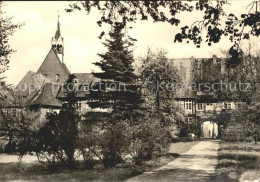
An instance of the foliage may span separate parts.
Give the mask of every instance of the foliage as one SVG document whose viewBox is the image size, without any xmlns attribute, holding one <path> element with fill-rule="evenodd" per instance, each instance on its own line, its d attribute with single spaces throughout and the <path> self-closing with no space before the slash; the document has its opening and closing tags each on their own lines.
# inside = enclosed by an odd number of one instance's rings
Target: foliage
<svg viewBox="0 0 260 182">
<path fill-rule="evenodd" d="M 86 161 L 88 164 L 92 162 L 94 156 L 98 158 L 106 169 L 113 167 L 119 163 L 123 162 L 124 156 L 126 154 L 125 149 L 129 145 L 129 141 L 126 140 L 127 136 L 126 130 L 127 122 L 122 121 L 116 122 L 112 125 L 110 120 L 105 120 L 107 121 L 102 120 L 101 122 L 97 122 L 97 121 L 93 124 L 82 123 L 81 128 L 81 132 L 79 144 L 82 146 L 80 151 L 84 153 L 87 160 Z"/>
<path fill-rule="evenodd" d="M 144 104 L 151 112 L 156 113 L 156 117 L 160 118 L 161 124 L 168 126 L 176 126 L 177 122 L 183 119 L 183 114 L 181 109 L 178 105 L 175 100 L 176 92 L 176 85 L 181 82 L 181 80 L 177 70 L 168 60 L 166 51 L 162 49 L 157 52 L 154 52 L 149 48 L 146 55 L 144 57 L 140 57 L 139 60 L 138 75 L 139 73 L 142 86 L 142 90 L 145 100 Z"/>
<path fill-rule="evenodd" d="M 101 57 L 101 61 L 94 64 L 100 67 L 103 72 L 93 73 L 96 78 L 101 78 L 101 80 L 90 93 L 90 97 L 98 101 L 89 102 L 89 106 L 92 108 L 108 108 L 112 109 L 114 113 L 120 112 L 126 116 L 126 114 L 131 118 L 135 117 L 135 110 L 140 106 L 138 105 L 142 102 L 141 98 L 141 94 L 139 88 L 135 83 L 137 77 L 134 73 L 134 70 L 132 64 L 134 60 L 133 55 L 131 48 L 133 45 L 135 40 L 130 37 L 126 37 L 124 31 L 122 24 L 116 23 L 109 34 L 111 39 L 107 39 L 103 44 L 108 48 L 107 52 L 102 54 L 97 54 Z"/>
<path fill-rule="evenodd" d="M 20 142 L 20 141 L 27 140 L 27 134 L 29 134 L 31 130 L 35 130 L 41 126 L 41 124 L 39 120 L 40 113 L 38 112 L 32 112 L 28 110 L 12 109 L 9 108 L 4 112 L 2 108 L 0 112 L 1 116 L 1 127 L 3 131 L 4 132 L 1 132 L 6 141 L 1 141 L 3 142 L 5 146 L 5 151 L 3 152 L 10 152 L 10 153 L 19 151 L 20 147 L 19 148 Z"/>
<path fill-rule="evenodd" d="M 137 122 L 140 112 L 140 103 L 142 103 L 141 93 L 139 88 L 135 82 L 137 77 L 134 73 L 134 70 L 132 64 L 134 60 L 132 50 L 131 48 L 135 40 L 130 37 L 126 37 L 124 30 L 124 26 L 120 23 L 116 23 L 112 28 L 112 29 L 109 33 L 110 38 L 103 43 L 107 48 L 107 52 L 98 55 L 101 57 L 101 61 L 94 64 L 100 67 L 103 72 L 93 73 L 95 77 L 99 78 L 102 80 L 95 84 L 93 89 L 90 92 L 90 96 L 94 101 L 89 102 L 89 106 L 94 109 L 97 108 L 107 109 L 107 113 L 101 112 L 96 112 L 94 117 L 91 116 L 91 112 L 86 113 L 86 122 L 90 129 L 87 135 L 82 138 L 83 143 L 85 142 L 87 147 L 85 152 L 90 152 L 100 159 L 105 168 L 110 168 L 123 161 L 123 156 L 124 150 L 128 144 L 125 133 L 126 123 Z"/>
<path fill-rule="evenodd" d="M 245 104 L 241 105 L 241 107 L 233 112 L 232 111 L 231 119 L 227 126 L 224 130 L 223 134 L 223 138 L 226 140 L 233 141 L 245 141 L 247 137 L 252 137 L 256 136 L 259 137 L 260 122 L 260 107 L 259 103 L 253 103 L 249 105 Z"/>
<path fill-rule="evenodd" d="M 140 165 L 142 162 L 150 160 L 154 158 L 162 155 L 166 153 L 170 144 L 170 136 L 169 132 L 166 127 L 163 126 L 160 121 L 160 118 L 151 117 L 146 115 L 141 119 L 140 120 L 138 124 L 134 124 L 130 126 L 127 127 L 127 141 L 130 141 L 130 145 L 128 145 L 127 152 L 131 157 L 135 164 Z"/>
<path fill-rule="evenodd" d="M 95 1 L 83 1 L 78 3 L 71 3 L 66 11 L 69 12 L 73 12 L 74 10 L 78 10 L 85 9 L 88 14 L 95 9 L 101 12 L 101 16 L 97 23 L 100 27 L 103 23 L 111 25 L 116 22 L 121 22 L 125 27 L 128 23 L 135 22 L 138 20 L 148 20 L 149 17 L 155 22 L 166 22 L 172 25 L 178 25 L 181 21 L 174 16 L 181 11 L 192 11 L 193 7 L 188 5 L 187 3 L 183 3 L 179 1 L 107 1 L 103 2 Z M 159 10 L 160 8 L 166 9 L 170 12 L 168 14 L 163 11 Z M 104 35 L 103 31 L 100 35 Z"/>
<path fill-rule="evenodd" d="M 78 124 L 80 120 L 79 114 L 76 110 L 75 105 L 75 96 L 73 88 L 69 88 L 74 85 L 71 84 L 74 77 L 74 75 L 70 75 L 65 87 L 67 91 L 66 103 L 62 107 L 59 113 L 47 113 L 45 121 L 41 122 L 42 124 L 37 127 L 33 129 L 29 127 L 24 130 L 22 130 L 18 133 L 19 139 L 17 142 L 19 154 L 22 158 L 26 154 L 31 154 L 35 153 L 37 155 L 39 162 L 40 162 L 48 166 L 51 170 L 56 170 L 60 168 L 75 169 L 75 152 L 77 147 L 78 133 Z M 27 120 L 24 121 L 28 122 Z"/>
<path fill-rule="evenodd" d="M 181 20 L 175 17 L 178 13 L 186 11 L 188 12 L 197 11 L 203 11 L 203 19 L 195 21 L 191 26 L 186 25 L 182 27 L 180 33 L 175 34 L 175 42 L 181 42 L 186 39 L 188 44 L 190 39 L 199 48 L 204 39 L 202 33 L 204 29 L 206 33 L 205 43 L 206 41 L 210 47 L 214 43 L 218 43 L 222 37 L 229 37 L 229 40 L 234 43 L 229 52 L 231 56 L 229 63 L 235 65 L 239 63 L 243 54 L 240 48 L 240 43 L 241 39 L 248 39 L 252 36 L 259 36 L 259 18 L 260 14 L 258 10 L 254 11 L 255 6 L 257 10 L 257 2 L 253 1 L 250 5 L 249 3 L 250 9 L 247 14 L 241 14 L 240 19 L 233 14 L 227 14 L 224 10 L 224 6 L 228 5 L 227 1 L 219 0 L 215 2 L 200 0 L 194 4 L 182 1 L 171 0 L 169 1 L 158 0 L 154 1 L 107 1 L 103 2 L 95 1 L 84 1 L 77 3 L 71 3 L 69 9 L 68 7 L 67 12 L 71 12 L 75 10 L 80 10 L 83 8 L 88 14 L 96 8 L 100 13 L 100 19 L 96 22 L 101 27 L 103 23 L 111 25 L 116 22 L 120 22 L 125 26 L 138 20 L 146 20 L 151 19 L 155 22 L 164 22 L 176 26 L 180 24 Z M 102 31 L 101 37 L 105 34 Z"/>
<path fill-rule="evenodd" d="M 226 83 L 231 84 L 232 88 L 232 91 L 229 90 L 221 93 L 218 95 L 220 96 L 235 100 L 241 100 L 246 102 L 249 103 L 253 101 L 259 100 L 259 86 L 260 84 L 259 79 L 260 74 L 259 70 L 260 68 L 258 63 L 259 61 L 259 52 L 255 52 L 254 50 L 259 51 L 258 47 L 253 45 L 253 43 L 249 42 L 251 43 L 246 44 L 243 49 L 244 55 L 242 59 L 240 64 L 233 67 L 228 66 L 224 68 L 224 73 L 223 73 L 221 78 L 225 84 Z M 226 51 L 222 51 L 222 54 L 226 57 L 227 61 L 231 57 L 229 55 Z"/>
<path fill-rule="evenodd" d="M 9 66 L 8 65 L 10 61 L 10 56 L 15 50 L 12 49 L 9 44 L 9 40 L 10 38 L 17 29 L 21 28 L 22 24 L 18 23 L 13 23 L 12 17 L 6 17 L 5 13 L 3 10 L 4 3 L 2 2 L 0 2 L 0 15 L 1 13 L 0 20 L 0 32 L 1 30 L 0 39 L 0 74 L 1 74 L 7 70 Z M 2 78 L 0 78 L 0 79 L 4 79 Z"/>
<path fill-rule="evenodd" d="M 47 121 L 44 126 L 39 129 L 35 134 L 34 140 L 35 146 L 35 151 L 39 161 L 45 164 L 49 167 L 54 169 L 59 166 L 63 168 L 74 169 L 75 167 L 75 160 L 74 156 L 77 145 L 78 133 L 78 126 L 79 118 L 74 109 L 67 104 L 65 104 L 61 110 L 59 114 L 51 113 L 47 115 Z"/>
</svg>

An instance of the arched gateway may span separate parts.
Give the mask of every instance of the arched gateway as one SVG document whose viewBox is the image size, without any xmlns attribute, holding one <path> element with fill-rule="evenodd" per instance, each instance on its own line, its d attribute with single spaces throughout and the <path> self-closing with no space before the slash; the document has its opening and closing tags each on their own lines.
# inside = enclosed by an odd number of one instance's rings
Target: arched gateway
<svg viewBox="0 0 260 182">
<path fill-rule="evenodd" d="M 201 126 L 201 134 L 202 138 L 211 139 L 217 138 L 218 134 L 218 127 L 217 123 L 216 123 L 212 121 L 206 121 L 202 123 Z"/>
</svg>

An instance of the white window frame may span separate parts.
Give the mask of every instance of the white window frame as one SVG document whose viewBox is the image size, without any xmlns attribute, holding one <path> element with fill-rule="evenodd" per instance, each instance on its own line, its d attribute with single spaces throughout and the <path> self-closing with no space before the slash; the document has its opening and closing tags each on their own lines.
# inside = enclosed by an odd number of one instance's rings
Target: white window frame
<svg viewBox="0 0 260 182">
<path fill-rule="evenodd" d="M 203 103 L 197 103 L 197 109 L 201 111 L 202 109 L 203 111 Z"/>
<path fill-rule="evenodd" d="M 188 110 L 192 110 L 192 100 L 189 100 L 185 101 L 185 109 Z"/>
</svg>

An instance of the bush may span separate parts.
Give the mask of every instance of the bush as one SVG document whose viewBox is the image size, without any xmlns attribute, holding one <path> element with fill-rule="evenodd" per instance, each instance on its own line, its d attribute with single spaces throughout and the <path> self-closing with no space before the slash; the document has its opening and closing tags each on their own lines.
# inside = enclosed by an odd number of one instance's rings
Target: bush
<svg viewBox="0 0 260 182">
<path fill-rule="evenodd" d="M 147 161 L 164 154 L 168 151 L 168 149 L 170 142 L 170 136 L 167 129 L 161 125 L 160 121 L 156 120 L 153 118 L 149 118 L 145 117 L 139 122 L 137 124 L 129 125 L 128 130 L 128 141 L 130 144 L 128 147 L 127 151 L 128 153 L 131 157 L 135 164 L 140 165 L 142 162 Z"/>
<path fill-rule="evenodd" d="M 259 139 L 259 133 L 260 123 L 259 121 L 260 113 L 259 111 L 260 107 L 259 103 L 252 103 L 250 104 L 246 104 L 242 105 L 239 109 L 233 111 L 230 120 L 227 125 L 224 129 L 223 134 L 223 139 L 227 141 L 245 141 L 249 138 L 254 138 L 255 142 Z"/>
<path fill-rule="evenodd" d="M 129 144 L 126 140 L 126 129 L 127 125 L 125 121 L 112 122 L 112 116 L 111 119 L 107 118 L 102 118 L 102 120 L 93 122 L 82 122 L 80 129 L 80 133 L 79 144 L 82 155 L 83 154 L 92 161 L 93 156 L 96 156 L 102 163 L 105 168 L 111 168 L 124 161 L 124 155 L 126 154 L 125 150 Z"/>
<path fill-rule="evenodd" d="M 79 118 L 72 105 L 67 104 L 64 105 L 59 114 L 53 113 L 47 114 L 46 118 L 46 122 L 41 127 L 37 129 L 25 128 L 19 131 L 18 135 L 20 139 L 17 142 L 18 150 L 21 157 L 26 154 L 31 154 L 36 153 L 39 161 L 40 162 L 48 166 L 49 169 L 54 170 L 61 168 L 74 169 L 75 167 L 75 161 L 74 154 L 77 146 L 78 132 L 78 126 Z"/>
</svg>

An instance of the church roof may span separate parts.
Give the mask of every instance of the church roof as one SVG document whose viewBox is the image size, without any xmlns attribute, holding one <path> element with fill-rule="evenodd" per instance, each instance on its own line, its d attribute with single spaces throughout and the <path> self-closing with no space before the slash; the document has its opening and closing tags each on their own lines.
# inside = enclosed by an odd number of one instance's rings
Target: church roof
<svg viewBox="0 0 260 182">
<path fill-rule="evenodd" d="M 56 75 L 59 75 L 60 79 L 59 83 L 60 82 L 63 83 L 67 81 L 68 77 L 70 74 L 70 73 L 66 65 L 60 61 L 59 57 L 58 56 L 53 49 L 51 49 L 40 67 L 37 72 L 38 73 L 39 73 L 46 76 L 46 77 L 55 82 L 56 82 Z"/>
<path fill-rule="evenodd" d="M 60 107 L 62 106 L 62 102 L 57 99 L 56 97 L 59 91 L 60 87 L 60 85 L 51 83 L 47 83 L 42 86 L 42 87 L 26 104 L 26 105 L 31 106 L 45 106 L 50 107 L 48 106 L 56 107 Z"/>
<path fill-rule="evenodd" d="M 52 81 L 41 74 L 30 71 L 23 77 L 23 78 L 16 87 L 15 90 L 15 96 L 29 96 L 31 93 L 40 89 L 44 83 L 51 83 Z"/>
</svg>

